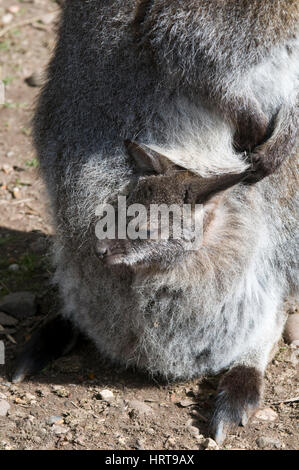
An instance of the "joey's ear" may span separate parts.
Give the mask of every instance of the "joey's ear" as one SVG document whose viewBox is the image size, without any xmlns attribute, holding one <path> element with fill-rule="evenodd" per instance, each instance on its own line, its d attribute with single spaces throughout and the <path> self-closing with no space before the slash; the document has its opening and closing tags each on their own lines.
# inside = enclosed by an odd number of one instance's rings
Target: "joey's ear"
<svg viewBox="0 0 299 470">
<path fill-rule="evenodd" d="M 204 178 L 200 176 L 192 176 L 189 183 L 190 189 L 193 195 L 193 200 L 195 200 L 197 204 L 202 204 L 215 194 L 228 189 L 244 181 L 246 177 L 246 173 L 244 171 L 243 173 L 233 174 L 225 174 L 214 176 Z"/>
<path fill-rule="evenodd" d="M 128 140 L 124 142 L 128 153 L 133 160 L 136 166 L 141 172 L 150 173 L 164 174 L 168 171 L 172 169 L 174 170 L 180 168 L 172 162 L 165 156 L 155 151 L 144 145 L 136 144 L 138 143 Z"/>
</svg>

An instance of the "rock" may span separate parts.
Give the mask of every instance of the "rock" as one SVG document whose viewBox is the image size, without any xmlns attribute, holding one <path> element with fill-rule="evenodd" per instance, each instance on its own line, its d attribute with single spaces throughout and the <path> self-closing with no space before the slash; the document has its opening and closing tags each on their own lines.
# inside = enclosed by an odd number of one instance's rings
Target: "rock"
<svg viewBox="0 0 299 470">
<path fill-rule="evenodd" d="M 151 407 L 145 404 L 145 403 L 138 400 L 132 400 L 127 402 L 128 407 L 132 410 L 139 412 L 140 414 L 144 414 L 147 415 L 153 413 L 153 411 Z"/>
<path fill-rule="evenodd" d="M 2 169 L 5 174 L 11 174 L 9 173 L 13 172 L 13 167 L 10 165 L 6 163 L 5 162 L 2 166 Z"/>
<path fill-rule="evenodd" d="M 1 20 L 2 20 L 3 25 L 7 25 L 7 24 L 11 23 L 11 22 L 13 19 L 13 15 L 10 13 L 6 13 L 8 14 L 3 15 Z"/>
<path fill-rule="evenodd" d="M 0 399 L 0 417 L 4 417 L 8 415 L 7 414 L 10 408 L 10 405 L 6 400 Z"/>
<path fill-rule="evenodd" d="M 21 193 L 20 188 L 16 187 L 15 186 L 12 190 L 13 197 L 16 199 L 20 199 L 21 195 Z"/>
<path fill-rule="evenodd" d="M 287 344 L 291 344 L 292 342 L 297 341 L 299 340 L 299 313 L 296 313 L 289 316 L 285 326 L 284 333 L 284 338 Z"/>
<path fill-rule="evenodd" d="M 292 350 L 292 355 L 291 353 L 290 358 L 289 360 L 295 368 L 298 365 L 299 361 L 299 349 L 297 348 L 296 348 Z"/>
<path fill-rule="evenodd" d="M 51 13 L 49 13 L 43 16 L 40 21 L 44 24 L 47 25 L 52 24 L 50 23 L 54 22 L 57 17 L 57 13 L 55 12 Z"/>
<path fill-rule="evenodd" d="M 25 81 L 29 86 L 34 87 L 42 87 L 44 83 L 44 77 L 42 72 L 38 71 L 34 72 L 33 73 L 33 74 L 25 79 Z"/>
<path fill-rule="evenodd" d="M 263 449 L 268 448 L 273 448 L 280 449 L 282 448 L 282 444 L 278 439 L 266 437 L 259 437 L 256 442 L 259 448 Z"/>
<path fill-rule="evenodd" d="M 66 427 L 61 425 L 55 424 L 51 428 L 53 432 L 57 435 L 63 434 L 67 434 L 69 432 L 69 428 Z"/>
<path fill-rule="evenodd" d="M 197 405 L 197 402 L 193 399 L 194 400 L 190 399 L 184 399 L 176 403 L 180 406 L 184 408 L 185 408 Z"/>
<path fill-rule="evenodd" d="M 9 7 L 8 10 L 9 12 L 13 14 L 17 14 L 19 12 L 20 8 L 18 5 L 13 5 Z"/>
<path fill-rule="evenodd" d="M 30 316 L 34 316 L 37 310 L 36 305 L 36 295 L 30 292 L 17 292 L 15 293 L 9 294 L 3 297 L 0 302 L 0 310 L 17 318 L 20 319 Z"/>
<path fill-rule="evenodd" d="M 17 324 L 18 322 L 19 321 L 11 316 L 10 316 L 3 312 L 0 312 L 0 324 L 3 326 L 13 326 Z"/>
<path fill-rule="evenodd" d="M 111 401 L 115 400 L 114 393 L 109 390 L 103 389 L 105 390 L 102 390 L 98 393 L 98 397 L 102 400 L 103 400 L 107 402 L 111 402 Z"/>
<path fill-rule="evenodd" d="M 60 386 L 53 386 L 53 392 L 58 396 L 62 398 L 66 398 L 69 397 L 70 393 L 64 388 Z"/>
<path fill-rule="evenodd" d="M 27 404 L 28 403 L 32 404 L 36 404 L 37 403 L 36 398 L 36 396 L 30 393 L 26 393 L 22 396 L 22 400 Z"/>
<path fill-rule="evenodd" d="M 200 435 L 199 430 L 195 425 L 196 423 L 196 421 L 192 419 L 190 419 L 186 424 L 187 428 L 191 435 L 192 435 L 197 438 Z"/>
<path fill-rule="evenodd" d="M 294 349 L 299 348 L 299 340 L 295 340 L 297 341 L 293 341 L 290 345 L 292 349 Z"/>
<path fill-rule="evenodd" d="M 20 271 L 19 270 L 20 268 L 18 264 L 11 264 L 10 266 L 9 264 L 8 270 L 12 272 Z"/>
<path fill-rule="evenodd" d="M 63 417 L 59 416 L 52 416 L 47 419 L 47 424 L 53 426 L 51 425 L 57 424 L 55 425 L 59 425 L 63 424 L 64 420 Z"/>
<path fill-rule="evenodd" d="M 256 412 L 255 417 L 256 418 L 263 421 L 267 421 L 271 422 L 275 421 L 278 417 L 278 415 L 275 411 L 270 408 L 266 408 Z"/>
<path fill-rule="evenodd" d="M 219 450 L 219 448 L 217 444 L 213 439 L 209 438 L 208 438 L 203 441 L 202 446 L 205 450 Z"/>
</svg>

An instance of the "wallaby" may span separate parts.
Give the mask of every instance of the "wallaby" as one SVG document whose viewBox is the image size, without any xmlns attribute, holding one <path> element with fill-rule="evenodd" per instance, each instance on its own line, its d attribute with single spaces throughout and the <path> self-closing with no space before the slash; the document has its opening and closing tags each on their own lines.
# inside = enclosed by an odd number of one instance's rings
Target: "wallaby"
<svg viewBox="0 0 299 470">
<path fill-rule="evenodd" d="M 197 377 L 229 370 L 220 383 L 212 428 L 218 442 L 222 442 L 230 425 L 244 423 L 258 405 L 262 392 L 263 375 L 271 350 L 281 334 L 285 318 L 280 308 L 285 295 L 298 293 L 299 234 L 298 229 L 298 144 L 296 138 L 296 98 L 298 91 L 298 51 L 296 2 L 274 1 L 283 18 L 290 18 L 290 35 L 282 27 L 270 2 L 247 2 L 211 2 L 209 19 L 200 18 L 209 2 L 171 2 L 151 2 L 162 8 L 146 10 L 146 18 L 137 22 L 148 38 L 144 43 L 136 29 L 136 2 L 132 0 L 71 0 L 64 3 L 56 50 L 48 70 L 48 80 L 40 96 L 34 120 L 34 137 L 43 176 L 50 197 L 56 234 L 53 250 L 56 282 L 59 286 L 63 313 L 32 337 L 17 365 L 14 380 L 20 380 L 70 348 L 77 327 L 93 339 L 102 354 L 119 363 L 140 367 L 152 374 L 160 374 L 169 379 Z M 194 218 L 202 217 L 202 238 L 198 247 L 192 250 L 186 238 L 130 239 L 98 240 L 95 234 L 98 218 L 95 211 L 100 204 L 115 204 L 120 195 L 126 196 L 127 204 L 140 203 L 148 209 L 152 204 L 191 205 Z M 251 131 L 252 106 L 244 107 L 246 125 L 240 133 L 240 113 L 226 113 L 225 103 L 231 93 L 230 106 L 238 108 L 236 89 L 248 104 L 254 95 L 254 109 L 261 107 L 269 128 L 263 138 Z M 246 126 L 251 140 L 247 150 L 273 160 L 274 175 L 263 178 L 267 172 L 249 164 L 239 144 L 246 136 Z M 223 87 L 205 96 L 201 86 L 213 64 Z M 212 29 L 205 42 L 195 27 L 198 21 L 200 31 L 213 20 L 213 3 L 217 6 L 215 18 L 222 26 Z M 220 44 L 232 49 L 231 42 L 237 45 L 233 53 L 239 57 L 243 66 L 228 53 L 216 67 Z M 239 5 L 235 24 L 226 10 Z M 147 17 L 152 18 L 157 18 L 152 34 L 148 32 Z M 142 227 L 147 231 L 161 232 L 157 218 L 153 227 Z M 168 31 L 155 39 L 154 33 L 162 27 Z M 221 74 L 227 60 L 232 74 Z M 204 59 L 214 51 L 216 57 L 208 63 Z M 184 18 L 194 24 L 194 28 L 185 28 Z M 158 20 L 165 5 L 169 14 Z M 224 26 L 235 34 L 222 35 Z M 275 156 L 285 161 L 278 169 Z M 268 46 L 258 46 L 257 37 Z M 177 21 L 177 27 L 171 30 L 172 21 Z M 278 33 L 275 41 L 272 36 L 272 29 Z M 234 65 L 239 80 L 234 80 Z M 236 42 L 239 33 L 244 39 Z M 262 178 L 257 184 L 247 184 Z M 252 123 L 261 121 L 252 117 Z"/>
<path fill-rule="evenodd" d="M 297 88 L 290 91 L 287 76 L 281 68 L 281 86 L 285 88 L 288 98 L 282 107 L 277 103 L 275 94 L 268 94 L 267 88 L 273 66 L 279 69 L 288 56 L 296 56 L 294 65 L 298 59 L 299 4 L 297 0 L 241 0 L 237 1 L 225 0 L 189 0 L 182 2 L 178 0 L 137 0 L 136 12 L 133 22 L 133 30 L 141 48 L 149 48 L 152 55 L 153 66 L 159 67 L 161 73 L 170 80 L 173 88 L 188 89 L 188 94 L 192 93 L 203 102 L 213 103 L 236 127 L 235 144 L 238 150 L 250 152 L 249 158 L 253 166 L 253 172 L 247 180 L 257 181 L 275 171 L 293 146 L 299 127 L 299 99 Z M 273 131 L 273 119 L 279 122 L 275 127 L 278 132 L 268 141 L 268 145 L 260 146 Z M 273 101 L 271 110 L 264 107 L 264 96 L 265 92 L 268 107 L 270 95 Z M 293 69 L 292 73 L 298 77 L 298 73 Z"/>
</svg>

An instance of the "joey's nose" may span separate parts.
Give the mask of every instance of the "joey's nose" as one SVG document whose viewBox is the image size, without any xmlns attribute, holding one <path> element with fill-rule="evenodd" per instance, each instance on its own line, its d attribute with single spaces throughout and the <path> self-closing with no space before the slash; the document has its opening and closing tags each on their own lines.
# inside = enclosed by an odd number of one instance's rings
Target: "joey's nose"
<svg viewBox="0 0 299 470">
<path fill-rule="evenodd" d="M 103 258 L 109 254 L 109 248 L 107 244 L 103 243 L 104 244 L 98 244 L 96 248 L 96 254 L 101 258 Z"/>
<path fill-rule="evenodd" d="M 98 248 L 96 251 L 97 255 L 101 257 L 103 257 L 107 254 L 108 250 L 108 248 L 104 247 L 100 247 L 102 248 Z"/>
</svg>

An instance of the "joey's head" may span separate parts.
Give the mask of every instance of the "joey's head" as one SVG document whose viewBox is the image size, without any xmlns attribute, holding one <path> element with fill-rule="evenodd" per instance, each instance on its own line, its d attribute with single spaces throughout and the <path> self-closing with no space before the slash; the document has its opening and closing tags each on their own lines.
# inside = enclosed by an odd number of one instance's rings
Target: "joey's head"
<svg viewBox="0 0 299 470">
<path fill-rule="evenodd" d="M 233 174 L 204 178 L 172 162 L 165 156 L 149 148 L 130 141 L 126 141 L 126 148 L 133 161 L 134 169 L 134 176 L 128 188 L 128 195 L 119 197 L 117 205 L 112 207 L 103 206 L 98 213 L 102 218 L 98 222 L 96 230 L 97 239 L 96 250 L 97 254 L 103 263 L 110 266 L 115 265 L 125 265 L 137 270 L 144 268 L 155 268 L 166 269 L 175 262 L 180 260 L 191 252 L 198 250 L 202 242 L 205 206 L 215 194 L 241 181 L 244 175 Z"/>
</svg>

